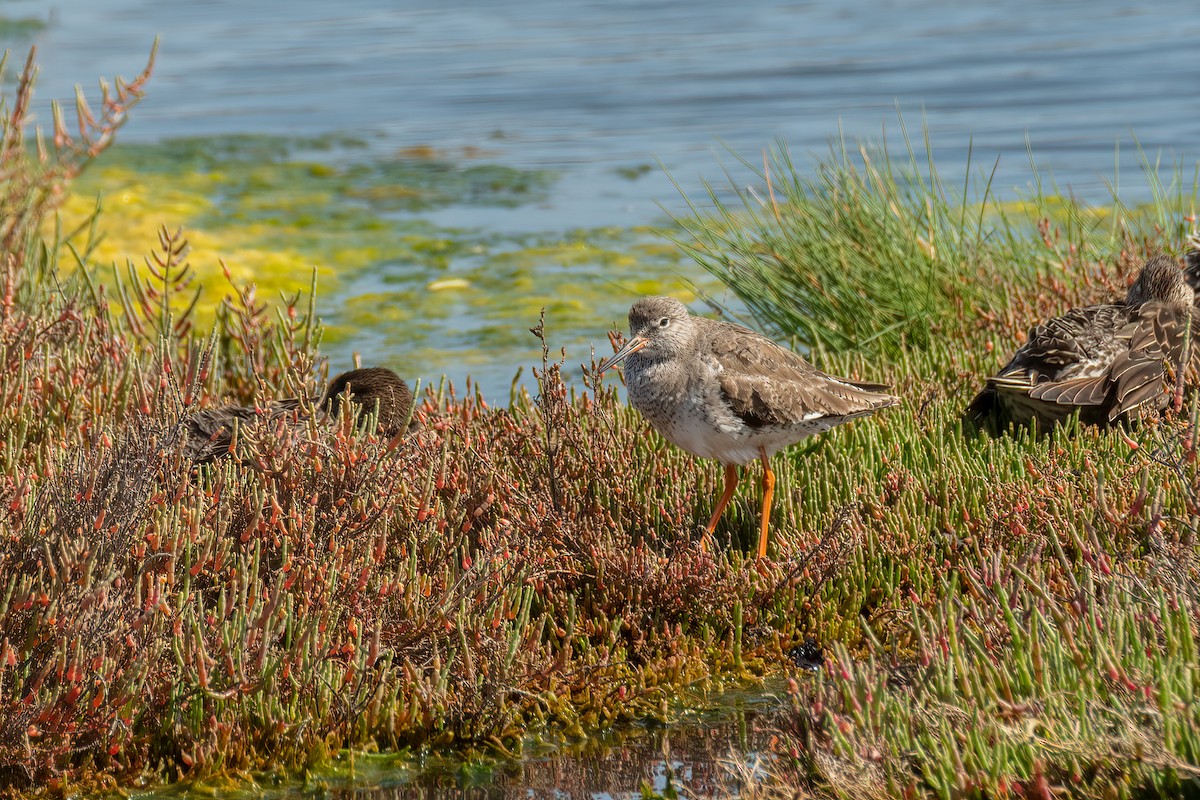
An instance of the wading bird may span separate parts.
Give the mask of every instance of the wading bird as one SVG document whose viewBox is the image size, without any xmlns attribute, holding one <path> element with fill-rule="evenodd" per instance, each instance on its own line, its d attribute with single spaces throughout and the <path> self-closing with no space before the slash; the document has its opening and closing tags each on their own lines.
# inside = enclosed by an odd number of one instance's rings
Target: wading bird
<svg viewBox="0 0 1200 800">
<path fill-rule="evenodd" d="M 613 356 L 600 365 L 600 373 L 623 361 L 629 402 L 670 442 L 697 456 L 716 459 L 725 465 L 725 485 L 702 540 L 705 547 L 737 485 L 737 467 L 761 458 L 763 469 L 763 498 L 757 556 L 766 555 L 769 515 L 776 481 L 768 459 L 775 451 L 831 428 L 897 403 L 897 398 L 885 393 L 885 386 L 832 377 L 816 369 L 798 355 L 750 329 L 732 323 L 691 316 L 683 304 L 669 297 L 644 297 L 629 310 L 630 338 Z"/>
</svg>

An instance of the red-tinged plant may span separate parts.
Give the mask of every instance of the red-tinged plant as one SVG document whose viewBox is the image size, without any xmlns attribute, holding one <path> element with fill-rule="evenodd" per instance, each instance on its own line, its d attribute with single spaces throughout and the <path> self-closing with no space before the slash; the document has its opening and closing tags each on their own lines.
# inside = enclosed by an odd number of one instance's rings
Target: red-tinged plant
<svg viewBox="0 0 1200 800">
<path fill-rule="evenodd" d="M 50 148 L 39 134 L 32 143 L 34 151 L 31 156 L 26 130 L 36 74 L 35 61 L 36 50 L 32 47 L 17 83 L 12 101 L 0 108 L 0 182 L 5 187 L 0 199 L 0 250 L 5 254 L 3 300 L 0 304 L 0 319 L 8 320 L 24 271 L 30 266 L 45 263 L 45 253 L 39 253 L 43 223 L 64 198 L 67 184 L 112 143 L 117 130 L 127 121 L 129 110 L 141 100 L 153 69 L 157 46 L 155 42 L 145 68 L 134 80 L 127 82 L 118 77 L 113 83 L 101 82 L 101 107 L 99 113 L 92 112 L 81 89 L 76 94 L 76 129 L 74 135 L 69 131 L 65 116 L 57 103 L 53 105 L 54 131 Z"/>
</svg>

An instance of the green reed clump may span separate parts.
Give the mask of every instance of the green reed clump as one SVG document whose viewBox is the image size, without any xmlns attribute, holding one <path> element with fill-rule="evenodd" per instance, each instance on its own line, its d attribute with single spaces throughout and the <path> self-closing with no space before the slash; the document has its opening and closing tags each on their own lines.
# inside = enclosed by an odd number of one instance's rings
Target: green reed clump
<svg viewBox="0 0 1200 800">
<path fill-rule="evenodd" d="M 1011 306 L 1026 304 L 1050 283 L 1058 283 L 1059 293 L 1110 280 L 1104 270 L 1089 269 L 1089 261 L 1105 260 L 1122 248 L 1136 249 L 1140 236 L 1168 233 L 1178 242 L 1188 234 L 1178 210 L 1187 189 L 1182 180 L 1165 189 L 1157 181 L 1156 164 L 1146 167 L 1154 191 L 1150 216 L 1131 214 L 1117 203 L 1114 214 L 1100 213 L 1044 190 L 1039 175 L 1031 198 L 1016 205 L 997 202 L 990 183 L 971 180 L 971 164 L 961 185 L 948 184 L 937 169 L 928 137 L 921 153 L 914 148 L 901 118 L 906 148 L 897 162 L 885 146 L 835 140 L 829 155 L 808 169 L 798 169 L 783 143 L 763 152 L 761 166 L 737 157 L 758 180 L 757 187 L 709 186 L 703 199 L 686 198 L 691 214 L 676 217 L 680 232 L 667 234 L 701 266 L 724 282 L 761 324 L 806 349 L 852 350 L 892 360 L 912 350 L 931 347 L 977 308 L 995 314 Z"/>
<path fill-rule="evenodd" d="M 709 186 L 705 211 L 692 204 L 693 216 L 676 219 L 683 232 L 675 239 L 681 248 L 733 290 L 759 320 L 808 348 L 823 345 L 836 352 L 857 349 L 894 355 L 904 346 L 925 347 L 954 311 L 979 296 L 960 266 L 983 245 L 982 222 L 961 196 L 948 192 L 930 164 L 928 178 L 923 175 L 911 150 L 908 168 L 896 167 L 886 150 L 864 146 L 853 156 L 842 141 L 811 175 L 797 170 L 783 144 L 764 153 L 761 168 L 744 162 L 762 181 L 761 191 L 738 191 L 736 204 Z"/>
</svg>

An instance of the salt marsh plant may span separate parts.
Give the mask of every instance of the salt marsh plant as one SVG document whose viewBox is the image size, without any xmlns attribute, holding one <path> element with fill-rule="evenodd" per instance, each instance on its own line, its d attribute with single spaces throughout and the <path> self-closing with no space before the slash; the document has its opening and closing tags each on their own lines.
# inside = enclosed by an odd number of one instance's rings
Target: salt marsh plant
<svg viewBox="0 0 1200 800">
<path fill-rule="evenodd" d="M 54 204 L 29 202 L 19 251 L 36 257 L 7 273 L 11 297 L 0 332 L 3 479 L 0 490 L 0 778 L 9 790 L 112 777 L 125 781 L 211 775 L 234 770 L 305 767 L 344 747 L 485 747 L 504 752 L 520 748 L 531 723 L 582 733 L 617 719 L 658 713 L 677 688 L 716 673 L 703 650 L 729 636 L 729 608 L 748 578 L 687 551 L 669 561 L 662 550 L 694 509 L 695 465 L 681 458 L 655 475 L 626 466 L 653 463 L 656 448 L 609 391 L 599 400 L 571 396 L 547 350 L 537 399 L 522 394 L 509 409 L 490 409 L 471 389 L 461 398 L 450 387 L 424 396 L 422 433 L 400 444 L 361 434 L 349 420 L 331 428 L 306 423 L 245 433 L 239 459 L 196 469 L 179 456 L 186 414 L 229 398 L 251 403 L 273 394 L 311 395 L 321 372 L 310 297 L 268 305 L 235 281 L 211 332 L 195 330 L 186 239 L 167 228 L 120 280 L 106 281 L 89 254 L 101 226 L 61 232 L 46 218 Z M 41 156 L 28 148 L 15 156 L 29 172 Z M 664 473 L 674 489 L 648 491 Z M 3 124 L 19 129 L 25 118 L 15 112 Z"/>
<path fill-rule="evenodd" d="M 116 132 L 127 119 L 128 112 L 141 99 L 154 62 L 156 45 L 143 72 L 132 81 L 101 82 L 101 109 L 99 114 L 92 112 L 82 91 L 77 93 L 75 134 L 71 133 L 64 114 L 57 102 L 52 106 L 53 132 L 49 145 L 40 128 L 30 142 L 27 132 L 36 73 L 35 50 L 31 49 L 11 96 L 6 96 L 0 108 L 0 114 L 3 137 L 0 141 L 0 176 L 4 189 L 0 204 L 0 240 L 10 272 L 45 258 L 46 252 L 38 252 L 41 247 L 40 228 L 49 213 L 62 203 L 68 183 L 113 142 Z M 0 74 L 4 74 L 8 61 L 8 52 L 0 60 Z"/>
<path fill-rule="evenodd" d="M 1136 450 L 1115 432 L 1088 430 L 989 438 L 963 432 L 958 415 L 980 379 L 1042 312 L 1117 292 L 1126 269 L 1150 248 L 1179 246 L 1178 225 L 1138 228 L 1141 213 L 1118 208 L 1119 223 L 1063 204 L 1025 224 L 995 206 L 958 211 L 936 189 L 876 166 L 817 165 L 825 187 L 813 191 L 777 164 L 746 212 L 695 218 L 678 235 L 706 265 L 740 265 L 724 275 L 758 314 L 809 346 L 821 367 L 892 382 L 906 401 L 896 414 L 822 438 L 779 462 L 774 528 L 781 533 L 769 558 L 748 564 L 759 498 L 740 496 L 725 514 L 713 553 L 695 546 L 721 481 L 716 467 L 667 446 L 609 389 L 566 386 L 552 331 L 534 328 L 544 347 L 535 390 L 493 409 L 469 386 L 428 388 L 418 403 L 421 431 L 395 443 L 359 430 L 349 418 L 325 427 L 310 420 L 246 431 L 239 457 L 196 468 L 179 455 L 185 415 L 216 403 L 316 395 L 324 365 L 312 294 L 269 303 L 235 279 L 212 331 L 193 327 L 186 235 L 167 228 L 120 282 L 103 280 L 88 247 L 103 228 L 55 229 L 53 191 L 30 191 L 30 183 L 70 178 L 41 170 L 37 149 L 12 148 L 3 198 L 25 216 L 7 250 L 0 342 L 0 784 L 12 791 L 305 769 L 343 748 L 517 752 L 535 735 L 584 736 L 615 721 L 667 716 L 678 695 L 789 668 L 788 651 L 813 637 L 831 654 L 816 682 L 798 682 L 763 793 L 986 796 L 1056 792 L 1166 793 L 1191 785 L 1196 765 L 1196 413 L 1164 417 L 1132 430 Z M 803 293 L 804 321 L 752 276 L 767 263 L 762 280 Z M 7 142 L 24 123 L 19 101 L 1 118 Z M 890 273 L 911 281 L 889 307 Z M 854 292 L 839 272 L 876 276 Z M 1177 221 L 1178 203 L 1149 213 Z M 937 324 L 922 333 L 912 309 Z"/>
</svg>

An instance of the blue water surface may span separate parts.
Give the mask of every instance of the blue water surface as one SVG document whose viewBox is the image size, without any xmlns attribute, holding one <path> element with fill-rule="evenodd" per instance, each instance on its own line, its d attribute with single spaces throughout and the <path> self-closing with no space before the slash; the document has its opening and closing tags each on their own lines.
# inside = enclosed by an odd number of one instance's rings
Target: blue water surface
<svg viewBox="0 0 1200 800">
<path fill-rule="evenodd" d="M 1073 2 L 1046 0 L 845 0 L 814 2 L 699 0 L 524 0 L 517 2 L 338 0 L 13 0 L 2 7 L 8 17 L 37 17 L 50 23 L 31 39 L 39 46 L 39 103 L 71 96 L 74 83 L 101 75 L 136 75 L 155 35 L 163 40 L 151 91 L 121 135 L 124 142 L 224 133 L 320 134 L 345 131 L 365 137 L 381 154 L 417 144 L 443 149 L 480 148 L 491 161 L 522 168 L 553 170 L 560 176 L 543 202 L 512 208 L 455 205 L 422 215 L 441 225 L 511 232 L 551 232 L 607 225 L 652 225 L 683 204 L 667 173 L 696 195 L 702 177 L 721 183 L 724 167 L 742 173 L 725 146 L 752 158 L 777 139 L 786 142 L 801 165 L 826 150 L 831 136 L 886 138 L 899 146 L 898 107 L 916 138 L 926 124 L 944 177 L 960 182 L 970 152 L 980 174 L 999 161 L 993 190 L 1014 197 L 1032 181 L 1028 150 L 1061 187 L 1098 204 L 1108 200 L 1118 161 L 1122 186 L 1144 193 L 1134 136 L 1148 155 L 1194 176 L 1199 149 L 1200 16 L 1186 5 L 1164 0 Z M 630 301 L 615 289 L 613 301 L 596 312 L 597 342 Z M 489 394 L 504 395 L 516 364 L 502 363 L 482 376 Z M 632 181 L 617 170 L 654 166 Z"/>
</svg>

